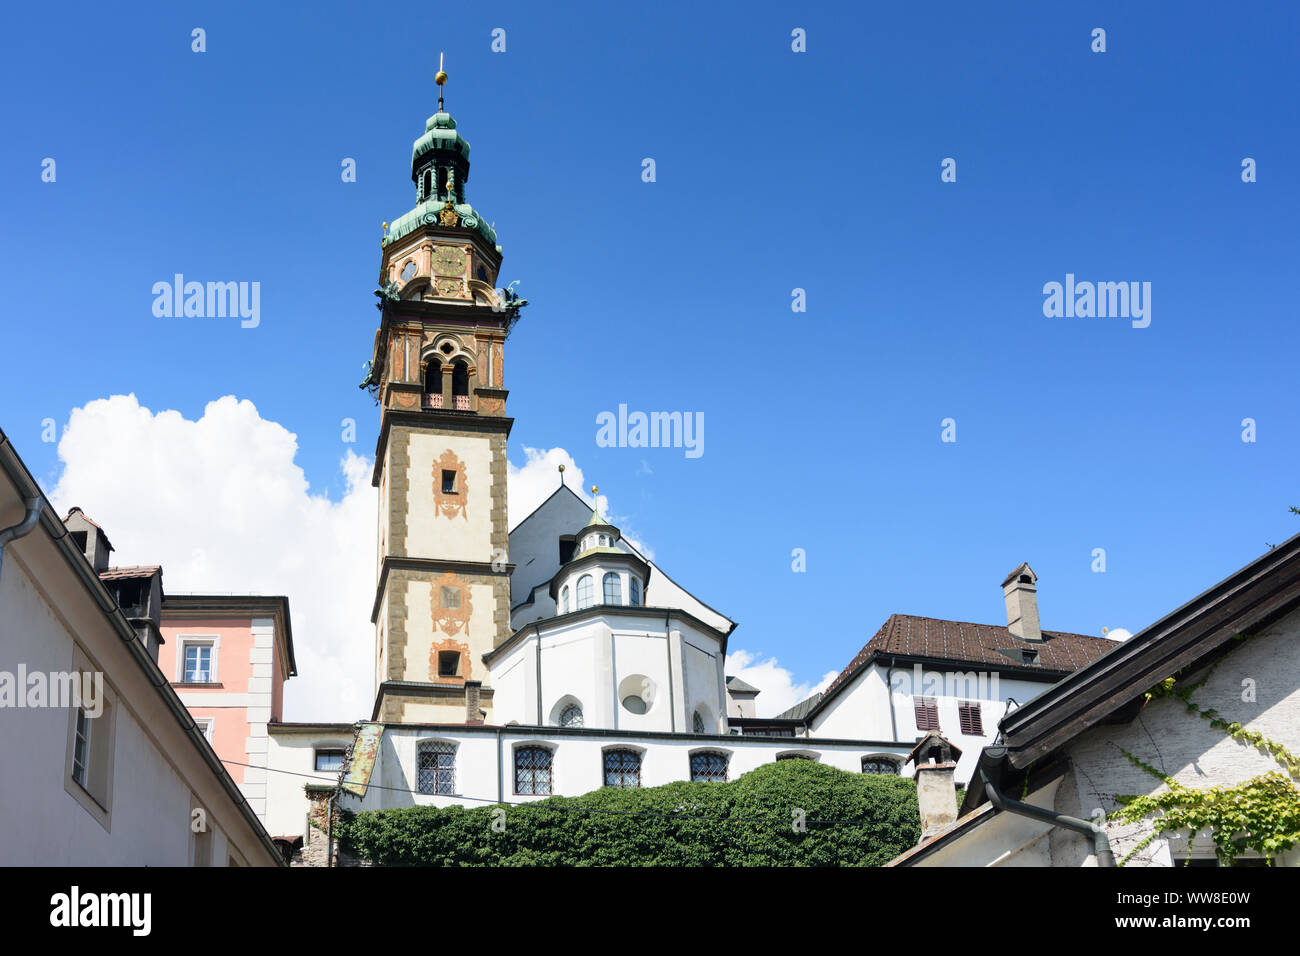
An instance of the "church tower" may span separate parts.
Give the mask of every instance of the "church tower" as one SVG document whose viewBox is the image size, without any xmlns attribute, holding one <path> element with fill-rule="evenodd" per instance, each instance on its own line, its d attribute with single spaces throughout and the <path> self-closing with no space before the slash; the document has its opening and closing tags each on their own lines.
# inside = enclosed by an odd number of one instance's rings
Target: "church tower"
<svg viewBox="0 0 1300 956">
<path fill-rule="evenodd" d="M 513 422 L 505 413 L 503 346 L 524 301 L 496 288 L 502 254 L 493 229 L 466 200 L 470 146 L 444 108 L 442 91 L 448 75 L 438 70 L 439 106 L 412 148 L 411 173 L 416 189 L 416 206 L 384 229 L 378 291 L 381 318 L 366 383 L 379 402 L 381 419 L 373 482 L 379 489 L 378 566 L 372 620 L 376 628 L 376 720 L 413 723 L 460 722 L 490 718 L 492 693 L 481 658 L 510 635 L 506 443 Z"/>
</svg>

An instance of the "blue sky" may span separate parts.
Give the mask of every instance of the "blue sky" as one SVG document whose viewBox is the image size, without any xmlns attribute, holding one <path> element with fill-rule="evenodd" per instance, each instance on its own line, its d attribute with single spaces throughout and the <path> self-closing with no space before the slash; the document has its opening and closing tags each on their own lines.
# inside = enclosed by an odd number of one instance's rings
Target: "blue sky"
<svg viewBox="0 0 1300 956">
<path fill-rule="evenodd" d="M 434 109 L 437 51 L 447 51 L 447 105 L 472 147 L 468 198 L 499 230 L 503 272 L 531 302 L 506 349 L 514 463 L 526 447 L 567 449 L 668 573 L 741 623 L 732 646 L 778 659 L 803 680 L 842 666 L 891 612 L 1001 623 L 1001 578 L 1023 559 L 1037 570 L 1044 627 L 1092 633 L 1119 626 L 1135 632 L 1295 531 L 1300 451 L 1292 340 L 1297 286 L 1297 9 L 1292 5 L 1129 4 L 853 5 L 444 5 L 392 16 L 357 4 L 317 3 L 298 11 L 255 3 L 119 8 L 77 3 L 11 10 L 0 72 L 5 131 L 0 307 L 11 371 L 0 379 L 0 422 L 32 469 L 52 487 L 63 466 L 40 428 L 94 399 L 133 392 L 144 406 L 198 418 L 209 401 L 233 393 L 298 436 L 298 461 L 315 493 L 344 494 L 343 454 L 373 455 L 377 409 L 356 386 L 373 343 L 380 226 L 413 206 L 409 147 Z M 153 317 L 151 286 L 179 272 L 192 279 L 261 282 L 261 323 Z M 1151 326 L 1138 330 L 1121 318 L 1045 318 L 1042 287 L 1070 273 L 1080 280 L 1151 282 Z M 705 452 L 596 447 L 596 415 L 619 407 L 704 413 Z M 358 420 L 356 444 L 340 442 L 340 420 Z M 206 29 L 207 53 L 190 52 L 192 28 Z M 943 158 L 957 160 L 957 183 L 939 181 Z M 1242 158 L 1257 160 L 1258 182 L 1241 182 Z M 341 182 L 342 158 L 357 160 L 357 183 Z M 1090 52 L 1092 28 L 1106 29 L 1106 53 Z M 807 30 L 807 53 L 791 52 L 792 29 Z M 940 442 L 942 419 L 956 419 L 957 442 Z M 57 182 L 41 182 L 42 158 L 56 159 Z M 791 312 L 792 289 L 806 289 L 807 312 Z M 807 572 L 791 571 L 792 549 L 806 549 Z M 492 29 L 506 30 L 506 53 L 491 52 Z M 1241 441 L 1243 418 L 1257 421 L 1257 442 Z M 1093 548 L 1106 549 L 1106 573 L 1092 572 Z M 657 182 L 641 181 L 643 158 L 655 159 Z"/>
</svg>

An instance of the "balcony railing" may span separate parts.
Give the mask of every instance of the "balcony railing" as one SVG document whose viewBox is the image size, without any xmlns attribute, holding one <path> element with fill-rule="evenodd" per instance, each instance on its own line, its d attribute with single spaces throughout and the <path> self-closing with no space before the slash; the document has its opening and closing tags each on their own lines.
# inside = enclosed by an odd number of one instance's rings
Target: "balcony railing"
<svg viewBox="0 0 1300 956">
<path fill-rule="evenodd" d="M 443 395 L 438 393 L 425 393 L 422 397 L 422 407 L 426 409 L 441 409 L 445 407 Z M 454 395 L 452 407 L 457 410 L 472 410 L 470 396 L 466 395 Z"/>
</svg>

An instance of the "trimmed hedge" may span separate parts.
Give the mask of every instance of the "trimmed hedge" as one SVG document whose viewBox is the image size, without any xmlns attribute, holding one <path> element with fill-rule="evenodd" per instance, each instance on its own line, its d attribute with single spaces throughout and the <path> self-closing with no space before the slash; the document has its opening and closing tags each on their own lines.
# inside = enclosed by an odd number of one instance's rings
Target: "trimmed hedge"
<svg viewBox="0 0 1300 956">
<path fill-rule="evenodd" d="M 554 797 L 524 805 L 438 808 L 426 806 L 355 813 L 345 811 L 334 825 L 341 849 L 380 866 L 800 866 L 881 865 L 918 842 L 920 829 L 915 784 L 906 777 L 851 773 L 807 760 L 785 760 L 763 766 L 726 783 L 677 782 L 655 788 L 625 789 L 606 787 L 575 798 Z M 805 811 L 806 832 L 796 833 L 791 826 L 795 807 Z M 493 819 L 504 809 L 504 831 L 493 832 Z"/>
</svg>

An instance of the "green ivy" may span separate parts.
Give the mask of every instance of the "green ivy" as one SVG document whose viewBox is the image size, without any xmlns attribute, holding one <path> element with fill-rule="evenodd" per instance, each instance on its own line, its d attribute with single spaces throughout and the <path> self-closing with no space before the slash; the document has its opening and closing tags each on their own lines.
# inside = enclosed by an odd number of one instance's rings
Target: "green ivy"
<svg viewBox="0 0 1300 956">
<path fill-rule="evenodd" d="M 1121 860 L 1121 866 L 1163 833 L 1186 830 L 1193 835 L 1206 830 L 1212 837 L 1218 858 L 1227 866 L 1245 849 L 1255 849 L 1271 863 L 1275 855 L 1300 843 L 1300 791 L 1286 775 L 1273 771 L 1232 787 L 1222 786 L 1197 789 L 1186 787 L 1128 751 L 1122 750 L 1129 762 L 1164 783 L 1169 790 L 1155 795 L 1121 795 L 1116 798 L 1122 806 L 1109 817 L 1135 824 L 1153 815 L 1153 829 Z M 1203 708 L 1191 699 L 1191 694 L 1206 684 L 1218 666 L 1216 662 L 1195 685 L 1181 686 L 1176 675 L 1165 679 L 1145 694 L 1147 702 L 1169 696 L 1181 700 L 1187 709 L 1233 739 L 1252 746 L 1272 757 L 1291 777 L 1300 776 L 1300 759 L 1285 746 L 1222 716 L 1214 708 Z"/>
<path fill-rule="evenodd" d="M 633 789 L 604 788 L 575 798 L 554 797 L 524 805 L 438 808 L 427 806 L 343 814 L 334 822 L 341 848 L 373 863 L 391 866 L 715 866 L 880 865 L 915 845 L 919 837 L 919 814 L 914 781 L 903 777 L 852 773 L 809 761 L 774 761 L 725 784 L 677 782 L 655 788 Z M 795 807 L 805 812 L 806 831 L 798 834 L 791 826 Z M 493 819 L 503 819 L 504 829 L 494 830 Z"/>
</svg>

